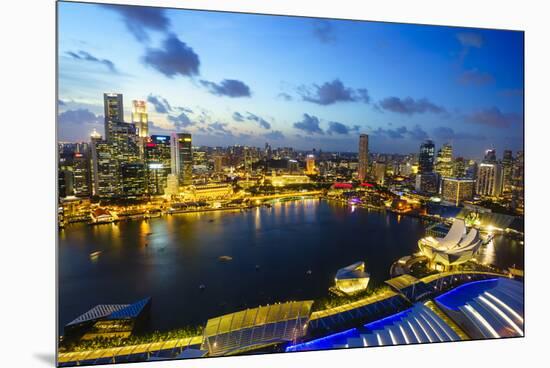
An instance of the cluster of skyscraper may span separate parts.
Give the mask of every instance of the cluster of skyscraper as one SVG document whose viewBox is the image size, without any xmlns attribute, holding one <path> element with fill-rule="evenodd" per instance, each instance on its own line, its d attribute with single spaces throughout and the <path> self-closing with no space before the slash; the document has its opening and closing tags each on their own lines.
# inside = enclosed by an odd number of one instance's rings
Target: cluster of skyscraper
<svg viewBox="0 0 550 368">
<path fill-rule="evenodd" d="M 120 94 L 104 93 L 105 138 L 94 131 L 91 136 L 90 143 L 79 143 L 69 157 L 60 152 L 60 197 L 72 194 L 78 197 L 96 196 L 101 198 L 136 197 L 146 194 L 157 195 L 165 194 L 167 190 L 177 193 L 179 187 L 192 184 L 193 152 L 191 134 L 179 133 L 171 136 L 161 135 L 148 136 L 149 126 L 146 102 L 138 100 L 132 101 L 132 123 L 124 122 L 123 96 Z"/>
</svg>

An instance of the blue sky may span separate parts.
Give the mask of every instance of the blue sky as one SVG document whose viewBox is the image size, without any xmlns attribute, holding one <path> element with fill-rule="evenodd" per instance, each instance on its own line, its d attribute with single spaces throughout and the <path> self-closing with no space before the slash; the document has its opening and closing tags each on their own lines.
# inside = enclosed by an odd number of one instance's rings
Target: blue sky
<svg viewBox="0 0 550 368">
<path fill-rule="evenodd" d="M 504 149 L 523 150 L 523 36 L 522 32 L 319 19 L 74 3 L 58 3 L 59 11 L 59 109 L 58 132 L 61 140 L 76 141 L 87 140 L 93 129 L 103 134 L 103 92 L 118 92 L 124 95 L 125 119 L 129 121 L 132 99 L 148 100 L 151 133 L 164 134 L 179 131 L 191 132 L 196 145 L 229 145 L 233 144 L 287 146 L 308 150 L 314 148 L 330 151 L 357 151 L 358 133 L 370 133 L 370 149 L 375 152 L 396 153 L 416 152 L 421 141 L 429 137 L 439 146 L 447 141 L 453 144 L 456 155 L 478 158 L 486 148 L 495 147 L 500 157 Z"/>
</svg>

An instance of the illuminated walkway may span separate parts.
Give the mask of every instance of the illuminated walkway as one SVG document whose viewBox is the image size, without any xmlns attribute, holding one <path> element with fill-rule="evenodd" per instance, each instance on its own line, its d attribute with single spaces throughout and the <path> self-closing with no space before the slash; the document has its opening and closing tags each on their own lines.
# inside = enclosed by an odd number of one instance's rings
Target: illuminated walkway
<svg viewBox="0 0 550 368">
<path fill-rule="evenodd" d="M 98 349 L 85 351 L 64 353 L 58 354 L 58 364 L 62 366 L 86 365 L 116 363 L 145 361 L 155 357 L 160 358 L 164 357 L 169 358 L 176 354 L 182 353 L 185 348 L 200 345 L 203 340 L 202 336 L 184 338 L 151 343 L 111 348 Z"/>
<path fill-rule="evenodd" d="M 470 339 L 510 337 L 523 336 L 523 283 L 518 281 L 505 278 L 494 278 L 486 280 L 469 282 L 439 296 L 434 301 L 418 302 L 406 310 L 363 326 L 287 347 L 286 351 L 300 351 L 342 348 L 407 344 L 464 340 Z"/>
</svg>

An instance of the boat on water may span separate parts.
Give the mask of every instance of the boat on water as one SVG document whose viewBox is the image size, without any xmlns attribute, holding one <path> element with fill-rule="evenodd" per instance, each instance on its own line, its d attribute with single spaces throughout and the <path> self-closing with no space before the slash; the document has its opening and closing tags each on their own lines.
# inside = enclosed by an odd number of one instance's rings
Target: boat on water
<svg viewBox="0 0 550 368">
<path fill-rule="evenodd" d="M 226 262 L 228 261 L 232 261 L 234 259 L 230 256 L 225 255 L 223 256 L 218 257 L 218 260 Z"/>
<path fill-rule="evenodd" d="M 101 255 L 102 251 L 95 251 L 91 253 L 90 254 L 90 258 L 92 259 L 96 259 Z"/>
</svg>

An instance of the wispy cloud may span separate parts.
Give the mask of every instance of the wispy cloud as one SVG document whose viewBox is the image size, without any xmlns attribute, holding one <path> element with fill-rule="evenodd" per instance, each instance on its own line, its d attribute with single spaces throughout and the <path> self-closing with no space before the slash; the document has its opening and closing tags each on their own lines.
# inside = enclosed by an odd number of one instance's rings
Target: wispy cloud
<svg viewBox="0 0 550 368">
<path fill-rule="evenodd" d="M 251 92 L 250 87 L 243 82 L 238 80 L 230 79 L 225 79 L 218 83 L 205 80 L 201 80 L 200 83 L 211 93 L 218 96 L 224 96 L 233 98 L 240 97 L 251 97 Z"/>
<path fill-rule="evenodd" d="M 347 87 L 338 79 L 335 79 L 330 82 L 326 82 L 321 85 L 314 84 L 311 86 L 302 86 L 298 87 L 297 91 L 304 101 L 315 103 L 321 105 L 330 105 L 339 102 L 358 102 L 369 103 L 370 99 L 367 89 L 363 88 L 355 89 Z"/>
<path fill-rule="evenodd" d="M 523 122 L 523 118 L 521 114 L 515 113 L 506 113 L 502 112 L 499 108 L 495 107 L 484 109 L 474 112 L 466 117 L 466 121 L 473 124 L 483 125 L 496 128 L 507 128 L 514 125 L 521 125 Z"/>
<path fill-rule="evenodd" d="M 111 60 L 98 58 L 94 56 L 88 52 L 81 50 L 75 52 L 71 51 L 66 52 L 67 55 L 74 59 L 84 61 L 90 62 L 102 65 L 107 67 L 110 71 L 114 73 L 118 73 L 118 71 L 114 64 Z"/>
<path fill-rule="evenodd" d="M 120 15 L 127 28 L 136 39 L 141 42 L 148 42 L 150 38 L 148 34 L 149 31 L 153 31 L 168 32 L 170 25 L 170 21 L 166 14 L 166 9 L 154 7 L 131 6 L 119 5 L 101 5 L 105 8 L 114 11 Z"/>
<path fill-rule="evenodd" d="M 383 109 L 389 111 L 401 114 L 410 115 L 416 114 L 431 113 L 441 114 L 446 112 L 446 109 L 444 107 L 437 105 L 425 98 L 419 99 L 414 99 L 410 97 L 403 98 L 395 97 L 387 97 L 379 102 L 379 106 Z"/>
<path fill-rule="evenodd" d="M 464 85 L 475 85 L 479 86 L 481 85 L 490 84 L 494 82 L 494 78 L 491 74 L 474 69 L 469 70 L 465 71 L 458 77 L 458 82 Z"/>
<path fill-rule="evenodd" d="M 326 20 L 318 19 L 312 20 L 312 30 L 314 37 L 318 39 L 321 43 L 333 43 L 336 39 L 333 25 L 330 21 Z"/>
</svg>

